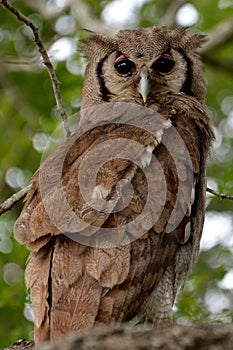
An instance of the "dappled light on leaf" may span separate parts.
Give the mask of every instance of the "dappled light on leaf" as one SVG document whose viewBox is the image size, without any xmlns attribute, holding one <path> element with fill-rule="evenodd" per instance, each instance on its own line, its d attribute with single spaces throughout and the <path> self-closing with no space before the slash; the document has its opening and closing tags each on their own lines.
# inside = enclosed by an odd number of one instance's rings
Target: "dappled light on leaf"
<svg viewBox="0 0 233 350">
<path fill-rule="evenodd" d="M 3 278 L 5 282 L 9 285 L 11 285 L 19 283 L 23 277 L 24 273 L 23 269 L 17 264 L 15 263 L 7 263 L 9 264 L 5 264 L 3 268 Z"/>
<path fill-rule="evenodd" d="M 216 289 L 210 289 L 206 292 L 205 297 L 205 304 L 207 308 L 208 311 L 212 313 L 217 313 L 223 310 L 224 309 L 230 308 L 231 304 L 230 299 L 223 293 Z"/>
<path fill-rule="evenodd" d="M 9 254 L 12 250 L 12 240 L 4 235 L 5 234 L 0 233 L 0 252 L 5 254 Z"/>
<path fill-rule="evenodd" d="M 49 139 L 49 135 L 45 133 L 40 132 L 38 132 L 34 135 L 33 140 L 33 146 L 37 152 L 43 152 L 48 146 Z"/>
<path fill-rule="evenodd" d="M 74 44 L 71 39 L 67 37 L 63 37 L 63 38 L 57 40 L 51 47 L 49 52 L 49 56 L 50 56 L 52 61 L 64 61 L 70 57 L 75 51 L 75 47 Z"/>
<path fill-rule="evenodd" d="M 231 212 L 220 213 L 216 212 L 207 212 L 204 227 L 203 234 L 201 242 L 201 249 L 206 250 L 210 249 L 216 245 L 220 243 L 224 246 L 233 248 L 233 234 L 232 236 L 233 228 L 233 218 Z"/>
<path fill-rule="evenodd" d="M 73 34 L 75 30 L 76 22 L 74 18 L 75 17 L 69 16 L 60 16 L 56 22 L 55 26 L 55 30 L 60 34 L 65 35 Z"/>
<path fill-rule="evenodd" d="M 195 7 L 191 4 L 187 3 L 179 9 L 178 13 L 177 11 L 176 20 L 177 24 L 185 27 L 194 25 L 198 20 L 199 15 L 198 12 Z"/>
<path fill-rule="evenodd" d="M 23 188 L 27 186 L 32 175 L 32 172 L 15 167 L 11 167 L 7 170 L 6 175 L 6 183 L 11 187 L 16 189 L 19 188 Z"/>
</svg>

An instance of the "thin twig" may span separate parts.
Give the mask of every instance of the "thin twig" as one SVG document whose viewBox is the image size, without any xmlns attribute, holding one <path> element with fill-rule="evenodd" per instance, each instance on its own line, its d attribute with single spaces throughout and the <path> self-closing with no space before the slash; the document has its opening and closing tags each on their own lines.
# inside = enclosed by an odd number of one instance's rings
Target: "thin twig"
<svg viewBox="0 0 233 350">
<path fill-rule="evenodd" d="M 29 190 L 31 186 L 31 185 L 28 186 L 22 189 L 16 193 L 14 193 L 11 197 L 7 199 L 1 204 L 0 205 L 0 215 L 1 215 L 12 208 L 15 204 L 25 197 Z"/>
<path fill-rule="evenodd" d="M 70 134 L 68 120 L 62 100 L 61 95 L 58 79 L 57 78 L 52 64 L 50 60 L 47 52 L 43 44 L 39 33 L 39 29 L 31 20 L 16 9 L 6 0 L 0 0 L 0 3 L 17 17 L 18 20 L 21 21 L 32 30 L 34 37 L 34 41 L 38 48 L 38 49 L 42 56 L 43 62 L 47 69 L 51 80 L 53 89 L 58 110 L 62 119 L 64 128 L 65 135 L 67 138 Z"/>
<path fill-rule="evenodd" d="M 221 193 L 218 192 L 214 190 L 209 188 L 208 186 L 206 189 L 206 191 L 222 199 L 226 199 L 233 200 L 233 195 L 229 195 Z"/>
</svg>

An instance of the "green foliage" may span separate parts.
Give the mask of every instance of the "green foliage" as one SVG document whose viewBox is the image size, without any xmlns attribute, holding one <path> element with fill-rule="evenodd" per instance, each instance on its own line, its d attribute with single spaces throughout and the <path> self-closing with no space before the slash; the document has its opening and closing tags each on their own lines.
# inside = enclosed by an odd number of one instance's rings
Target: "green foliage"
<svg viewBox="0 0 233 350">
<path fill-rule="evenodd" d="M 21 187 L 25 186 L 41 161 L 44 140 L 51 135 L 60 123 L 50 79 L 46 70 L 42 63 L 30 31 L 9 12 L 1 7 L 0 46 L 1 67 L 0 74 L 0 127 L 1 131 L 0 144 L 0 203 Z M 174 318 L 177 322 L 190 323 L 204 320 L 218 322 L 232 322 L 233 293 L 230 289 L 222 286 L 221 282 L 232 267 L 232 241 L 227 244 L 219 243 L 201 253 L 198 262 L 186 286 L 182 300 L 177 306 Z M 27 299 L 23 276 L 23 271 L 28 253 L 25 247 L 20 246 L 13 238 L 13 224 L 24 203 L 19 203 L 9 212 L 0 217 L 0 288 L 1 292 L 0 309 L 0 346 L 5 346 L 19 338 L 32 338 L 32 324 L 24 316 L 24 310 Z M 233 156 L 232 148 L 233 122 L 233 76 L 225 69 L 212 65 L 207 59 L 206 64 L 206 74 L 209 84 L 207 101 L 217 132 L 218 143 L 213 152 L 213 157 L 208 170 L 208 175 L 219 191 L 233 194 L 232 166 Z M 73 45 L 79 47 L 78 39 L 85 35 L 76 17 L 76 10 L 68 0 L 66 6 L 54 7 L 54 11 L 49 12 L 48 5 L 56 4 L 56 1 L 32 1 L 20 0 L 12 3 L 37 24 L 47 50 L 59 39 L 68 38 Z M 59 79 L 64 103 L 69 116 L 78 114 L 81 98 L 83 62 L 78 50 L 60 61 L 55 61 L 56 53 L 50 52 Z M 201 32 L 209 31 L 217 24 L 233 15 L 233 5 L 231 0 L 195 0 L 191 2 L 200 15 L 195 28 Z M 145 1 L 138 12 L 136 26 L 150 26 L 158 23 L 171 1 L 167 0 Z M 225 213 L 232 219 L 233 201 L 220 201 L 212 196 L 208 200 L 208 210 Z M 102 21 L 101 12 L 111 1 L 88 0 L 84 2 L 89 10 L 90 18 Z M 226 46 L 217 48 L 210 56 L 223 62 L 232 61 L 233 43 L 231 40 Z M 58 22 L 63 16 L 69 16 L 69 22 L 74 21 L 75 26 L 65 33 L 55 28 Z M 208 299 L 218 304 L 215 308 L 208 304 Z M 86 29 L 90 28 L 87 20 Z M 74 120 L 79 120 L 75 115 Z"/>
<path fill-rule="evenodd" d="M 194 322 L 192 323 L 203 321 L 210 322 L 233 323 L 233 313 L 230 307 L 226 308 L 221 308 L 221 302 L 226 301 L 225 296 L 229 302 L 228 306 L 233 305 L 233 292 L 230 290 L 225 290 L 221 286 L 221 282 L 226 274 L 232 266 L 233 259 L 231 251 L 219 245 L 218 245 L 207 251 L 202 251 L 197 264 L 186 285 L 184 293 L 181 300 L 177 306 L 174 316 L 175 321 L 179 323 L 187 323 Z M 217 305 L 208 305 L 211 300 L 212 296 L 212 301 Z M 212 313 L 207 309 L 212 308 Z M 209 297 L 210 301 L 206 301 Z"/>
<path fill-rule="evenodd" d="M 24 278 L 24 272 L 25 264 L 28 254 L 26 248 L 19 245 L 13 238 L 13 225 L 15 217 L 12 213 L 7 213 L 0 220 L 0 247 L 1 251 L 0 258 L 0 287 L 1 291 L 0 310 L 0 345 L 4 346 L 8 345 L 12 342 L 23 337 L 32 337 L 33 325 L 24 316 L 24 309 L 26 301 L 26 294 Z"/>
</svg>

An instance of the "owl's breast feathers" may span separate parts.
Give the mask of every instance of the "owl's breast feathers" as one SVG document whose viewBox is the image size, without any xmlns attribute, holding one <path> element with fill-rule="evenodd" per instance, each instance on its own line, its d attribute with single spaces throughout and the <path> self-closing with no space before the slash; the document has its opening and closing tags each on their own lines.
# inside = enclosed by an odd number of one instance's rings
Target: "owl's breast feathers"
<svg viewBox="0 0 233 350">
<path fill-rule="evenodd" d="M 31 296 L 35 317 L 35 338 L 37 343 L 48 338 L 52 340 L 70 332 L 76 332 L 90 328 L 96 323 L 129 320 L 140 314 L 140 320 L 147 320 L 157 323 L 156 319 L 163 289 L 171 290 L 170 303 L 173 303 L 177 291 L 183 284 L 189 270 L 196 257 L 203 224 L 205 195 L 205 163 L 213 136 L 206 113 L 201 104 L 181 96 L 177 98 L 167 97 L 166 108 L 161 104 L 159 114 L 150 109 L 131 103 L 104 103 L 84 111 L 80 127 L 75 134 L 61 144 L 45 161 L 32 178 L 32 185 L 24 208 L 15 225 L 15 236 L 18 241 L 27 245 L 31 251 L 26 273 L 27 286 L 31 291 Z M 167 279 L 171 286 L 165 287 Z"/>
</svg>

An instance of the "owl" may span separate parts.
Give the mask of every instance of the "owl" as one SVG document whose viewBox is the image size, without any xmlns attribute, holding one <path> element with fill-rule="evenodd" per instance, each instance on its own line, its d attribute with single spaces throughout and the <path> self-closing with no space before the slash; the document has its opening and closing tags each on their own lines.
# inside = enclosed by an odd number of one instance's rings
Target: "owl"
<svg viewBox="0 0 233 350">
<path fill-rule="evenodd" d="M 95 34 L 81 42 L 81 48 L 88 61 L 84 81 L 80 124 L 76 131 L 53 151 L 34 174 L 25 205 L 15 224 L 15 237 L 21 244 L 26 244 L 30 251 L 26 269 L 26 285 L 29 290 L 34 314 L 34 331 L 36 344 L 47 339 L 53 341 L 69 333 L 79 333 L 98 325 L 117 322 L 148 323 L 155 327 L 166 327 L 172 325 L 172 308 L 177 297 L 181 294 L 188 275 L 197 257 L 203 226 L 205 207 L 206 163 L 214 136 L 205 105 L 206 85 L 201 61 L 196 49 L 204 42 L 204 36 L 196 34 L 189 34 L 187 29 L 179 28 L 171 30 L 166 27 L 153 27 L 128 30 L 120 30 L 113 38 Z"/>
</svg>

